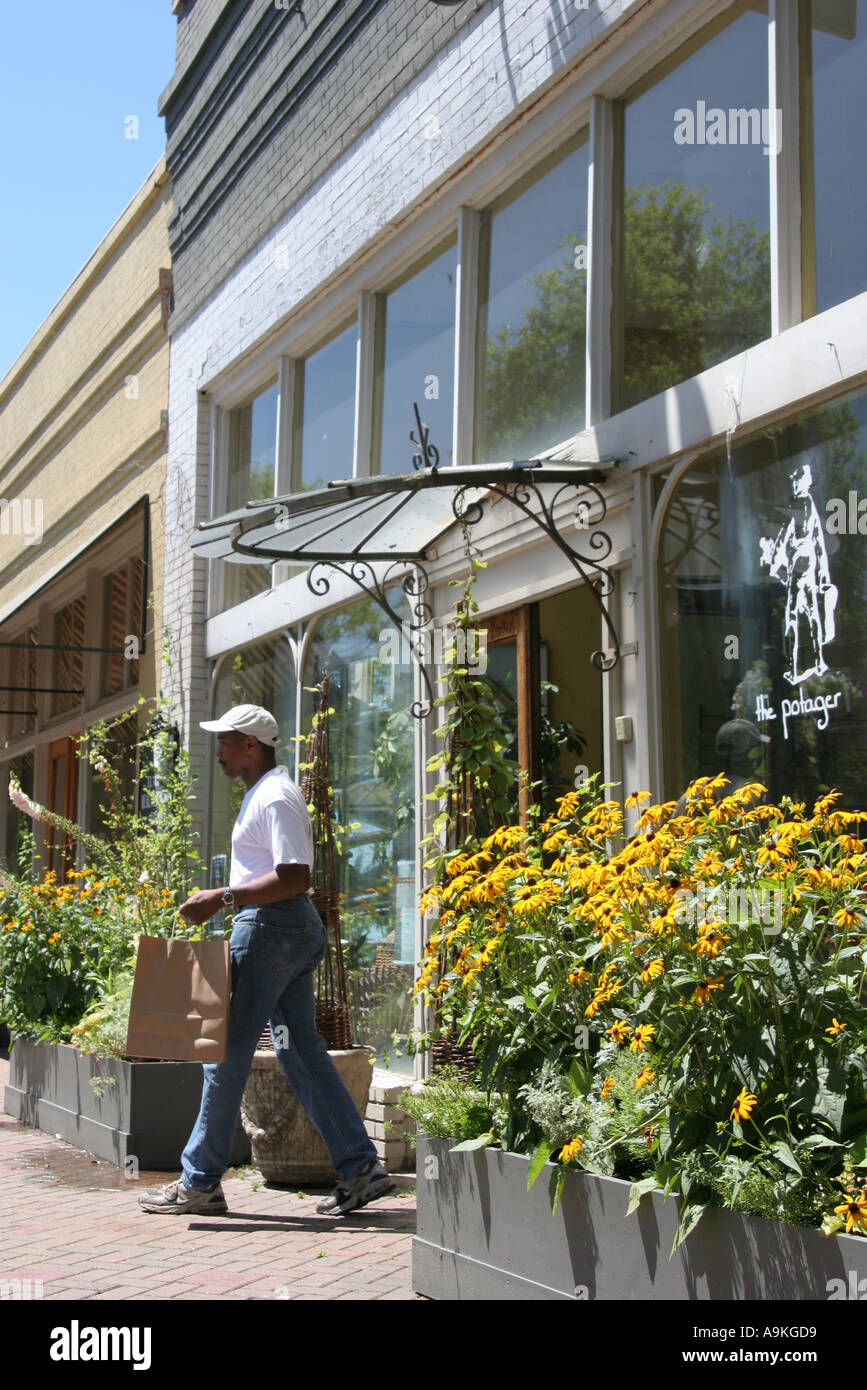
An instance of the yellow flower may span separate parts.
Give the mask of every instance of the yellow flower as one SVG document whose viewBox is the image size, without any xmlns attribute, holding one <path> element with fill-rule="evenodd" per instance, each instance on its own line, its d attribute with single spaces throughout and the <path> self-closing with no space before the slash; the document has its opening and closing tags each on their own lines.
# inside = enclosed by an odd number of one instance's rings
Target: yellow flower
<svg viewBox="0 0 867 1390">
<path fill-rule="evenodd" d="M 495 937 L 487 942 L 485 946 L 476 959 L 474 965 L 476 969 L 489 963 L 493 952 L 497 948 L 500 943 L 499 938 Z"/>
<path fill-rule="evenodd" d="M 28 932 L 32 930 L 32 922 L 26 922 L 21 925 L 21 932 Z"/>
<path fill-rule="evenodd" d="M 604 1080 L 601 1090 L 601 1098 L 603 1101 L 607 1100 L 614 1088 L 615 1083 L 613 1075 Z"/>
<path fill-rule="evenodd" d="M 649 802 L 652 798 L 651 792 L 647 791 L 637 791 L 630 794 L 625 801 L 625 806 L 628 809 L 640 807 L 641 802 L 645 800 Z"/>
<path fill-rule="evenodd" d="M 709 1001 L 710 993 L 714 990 L 719 990 L 723 988 L 723 977 L 718 977 L 714 979 L 708 978 L 703 979 L 696 988 L 694 995 L 696 1002 L 702 1005 Z"/>
<path fill-rule="evenodd" d="M 848 928 L 852 927 L 857 923 L 858 917 L 853 907 L 845 907 L 838 910 L 833 916 L 833 920 L 841 926 Z"/>
<path fill-rule="evenodd" d="M 565 1163 L 572 1162 L 583 1149 L 583 1143 L 580 1138 L 574 1138 L 562 1148 L 558 1156 L 559 1161 Z"/>
<path fill-rule="evenodd" d="M 757 1103 L 757 1097 L 749 1092 L 746 1087 L 742 1087 L 741 1091 L 734 1103 L 730 1116 L 733 1121 L 737 1120 L 739 1122 L 750 1116 L 752 1110 Z"/>
<path fill-rule="evenodd" d="M 647 984 L 655 978 L 664 973 L 664 964 L 662 958 L 655 958 L 649 962 L 641 972 L 640 977 L 642 983 Z"/>
<path fill-rule="evenodd" d="M 54 932 L 48 939 L 48 944 L 53 944 L 61 938 L 59 932 Z"/>
<path fill-rule="evenodd" d="M 591 977 L 591 972 L 582 967 L 569 971 L 568 982 L 571 986 L 577 986 L 583 983 Z"/>
<path fill-rule="evenodd" d="M 629 1045 L 630 1050 L 637 1053 L 641 1053 L 645 1045 L 650 1043 L 656 1028 L 652 1025 L 640 1025 L 635 1028 L 633 1037 Z"/>
<path fill-rule="evenodd" d="M 826 1028 L 825 1032 L 831 1035 L 835 1035 L 844 1031 L 847 1026 L 845 1022 L 839 1022 L 836 1017 L 833 1017 L 833 1025 Z"/>
<path fill-rule="evenodd" d="M 705 921 L 699 927 L 698 931 L 699 939 L 693 948 L 697 956 L 715 957 L 725 942 L 730 938 L 720 931 L 716 924 Z"/>
<path fill-rule="evenodd" d="M 862 1191 L 842 1204 L 834 1208 L 836 1214 L 845 1215 L 846 1219 L 845 1231 L 848 1235 L 857 1224 L 867 1230 L 867 1189 L 862 1189 Z"/>
<path fill-rule="evenodd" d="M 631 1026 L 618 1019 L 614 1024 L 609 1027 L 606 1031 L 613 1041 L 619 1044 L 624 1044 L 632 1031 Z"/>
<path fill-rule="evenodd" d="M 645 1066 L 638 1074 L 635 1079 L 635 1087 L 636 1091 L 648 1084 L 655 1079 L 655 1073 L 649 1066 Z"/>
</svg>

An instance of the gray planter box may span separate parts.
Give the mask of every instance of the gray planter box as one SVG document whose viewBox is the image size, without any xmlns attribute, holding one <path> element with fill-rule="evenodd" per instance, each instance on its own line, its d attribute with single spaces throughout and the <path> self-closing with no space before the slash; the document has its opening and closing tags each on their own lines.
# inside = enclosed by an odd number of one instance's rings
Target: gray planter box
<svg viewBox="0 0 867 1390">
<path fill-rule="evenodd" d="M 198 1114 L 202 1088 L 202 1064 L 187 1062 L 131 1061 L 82 1053 L 71 1045 L 35 1043 L 17 1039 L 11 1049 L 9 1082 L 5 1090 L 4 1110 L 20 1121 L 62 1138 L 123 1168 L 134 1157 L 142 1170 L 179 1171 L 179 1158 Z M 248 1162 L 251 1149 L 239 1121 L 232 1152 L 232 1163 Z M 91 1077 L 102 1079 L 101 1095 L 90 1084 Z"/>
<path fill-rule="evenodd" d="M 719 1209 L 710 1210 L 670 1261 L 669 1256 L 678 1222 L 676 1199 L 653 1193 L 644 1197 L 639 1210 L 626 1218 L 630 1183 L 583 1173 L 568 1175 L 558 1212 L 552 1217 L 547 1181 L 557 1165 L 549 1164 L 527 1193 L 528 1158 L 494 1149 L 449 1153 L 453 1140 L 419 1138 L 417 1153 L 417 1234 L 413 1244 L 413 1286 L 416 1292 L 438 1300 L 817 1300 L 857 1297 L 858 1280 L 867 1280 L 867 1239 L 854 1236 L 823 1237 L 819 1232 Z"/>
</svg>

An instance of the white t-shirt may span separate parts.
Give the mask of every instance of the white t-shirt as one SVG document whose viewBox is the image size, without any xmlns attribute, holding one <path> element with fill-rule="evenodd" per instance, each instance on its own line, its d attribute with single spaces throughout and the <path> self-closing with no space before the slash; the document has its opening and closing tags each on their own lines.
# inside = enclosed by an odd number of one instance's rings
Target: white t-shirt
<svg viewBox="0 0 867 1390">
<path fill-rule="evenodd" d="M 244 796 L 232 833 L 232 847 L 229 883 L 232 888 L 240 887 L 272 871 L 278 864 L 303 864 L 313 867 L 313 834 L 308 810 L 299 789 L 284 766 L 277 766 L 264 774 Z"/>
</svg>

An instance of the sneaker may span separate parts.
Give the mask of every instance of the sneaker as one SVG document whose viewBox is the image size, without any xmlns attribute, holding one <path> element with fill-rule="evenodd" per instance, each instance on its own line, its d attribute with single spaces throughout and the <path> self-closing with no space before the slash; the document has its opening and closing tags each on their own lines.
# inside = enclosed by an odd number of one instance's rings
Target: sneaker
<svg viewBox="0 0 867 1390">
<path fill-rule="evenodd" d="M 354 1175 L 341 1183 L 316 1206 L 317 1213 L 327 1215 L 345 1214 L 362 1207 L 395 1189 L 395 1183 L 376 1159 L 372 1159 Z"/>
<path fill-rule="evenodd" d="M 160 1188 L 149 1190 L 139 1198 L 139 1204 L 145 1211 L 175 1214 L 188 1214 L 193 1213 L 218 1215 L 227 1213 L 228 1209 L 221 1183 L 217 1183 L 215 1187 L 208 1191 L 194 1190 L 186 1186 L 181 1178 Z"/>
</svg>

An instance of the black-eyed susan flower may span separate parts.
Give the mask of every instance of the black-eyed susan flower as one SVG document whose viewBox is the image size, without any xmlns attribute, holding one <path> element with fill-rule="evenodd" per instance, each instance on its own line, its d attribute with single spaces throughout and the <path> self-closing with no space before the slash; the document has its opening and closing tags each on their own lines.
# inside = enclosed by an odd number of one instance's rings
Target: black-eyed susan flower
<svg viewBox="0 0 867 1390">
<path fill-rule="evenodd" d="M 562 1148 L 558 1156 L 559 1161 L 563 1163 L 569 1163 L 574 1161 L 583 1149 L 583 1143 L 580 1138 L 574 1138 Z"/>
<path fill-rule="evenodd" d="M 655 958 L 648 962 L 640 974 L 640 979 L 642 983 L 647 984 L 664 973 L 664 963 L 662 958 Z"/>
<path fill-rule="evenodd" d="M 847 1201 L 834 1208 L 835 1213 L 845 1217 L 846 1221 L 845 1230 L 848 1235 L 856 1226 L 860 1226 L 867 1230 L 867 1189 L 863 1189 L 860 1193 L 847 1199 Z"/>
<path fill-rule="evenodd" d="M 655 1032 L 655 1026 L 647 1024 L 645 1025 L 638 1025 L 635 1029 L 629 1045 L 630 1050 L 636 1053 L 643 1053 L 644 1046 L 649 1044 Z"/>
<path fill-rule="evenodd" d="M 636 1076 L 635 1081 L 636 1092 L 655 1079 L 655 1072 L 649 1066 L 645 1066 Z"/>
<path fill-rule="evenodd" d="M 613 1076 L 609 1076 L 603 1082 L 600 1093 L 602 1101 L 606 1101 L 615 1087 L 615 1081 Z"/>
<path fill-rule="evenodd" d="M 591 977 L 591 972 L 582 967 L 570 971 L 568 975 L 568 982 L 570 986 L 578 986 L 582 984 Z"/>
<path fill-rule="evenodd" d="M 652 798 L 651 791 L 636 791 L 627 796 L 625 803 L 626 809 L 639 808 L 643 801 L 650 802 Z"/>
<path fill-rule="evenodd" d="M 711 992 L 715 990 L 721 990 L 723 987 L 723 977 L 711 978 L 705 977 L 697 986 L 694 993 L 694 998 L 698 1004 L 703 1005 L 708 1002 Z"/>
<path fill-rule="evenodd" d="M 693 948 L 697 956 L 711 958 L 716 956 L 722 947 L 730 938 L 720 930 L 717 924 L 705 921 L 698 928 L 698 939 Z"/>
<path fill-rule="evenodd" d="M 749 1092 L 746 1087 L 742 1087 L 741 1091 L 735 1101 L 730 1116 L 731 1120 L 740 1122 L 749 1117 L 752 1110 L 757 1103 L 757 1097 Z"/>
<path fill-rule="evenodd" d="M 611 1037 L 612 1041 L 620 1045 L 626 1042 L 632 1030 L 630 1025 L 621 1020 L 617 1020 L 609 1028 L 605 1030 L 607 1035 Z"/>
<path fill-rule="evenodd" d="M 858 915 L 853 907 L 843 907 L 833 914 L 833 920 L 839 925 L 849 929 L 855 926 L 858 920 Z"/>
<path fill-rule="evenodd" d="M 825 1029 L 826 1033 L 833 1036 L 842 1032 L 846 1029 L 848 1023 L 838 1021 L 836 1017 L 833 1016 L 832 1025 Z"/>
</svg>

